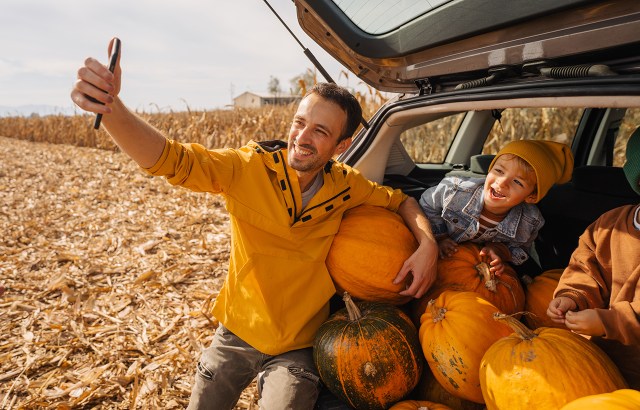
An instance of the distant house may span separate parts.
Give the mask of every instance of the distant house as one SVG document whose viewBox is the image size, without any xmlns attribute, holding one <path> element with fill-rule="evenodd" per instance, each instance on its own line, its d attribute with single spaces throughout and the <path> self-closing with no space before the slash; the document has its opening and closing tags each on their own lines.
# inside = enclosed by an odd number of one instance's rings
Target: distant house
<svg viewBox="0 0 640 410">
<path fill-rule="evenodd" d="M 252 92 L 244 92 L 233 99 L 234 103 L 234 107 L 249 108 L 256 108 L 271 105 L 286 105 L 300 101 L 301 97 L 297 95 L 283 95 L 281 94 L 277 95 L 260 94 Z"/>
</svg>

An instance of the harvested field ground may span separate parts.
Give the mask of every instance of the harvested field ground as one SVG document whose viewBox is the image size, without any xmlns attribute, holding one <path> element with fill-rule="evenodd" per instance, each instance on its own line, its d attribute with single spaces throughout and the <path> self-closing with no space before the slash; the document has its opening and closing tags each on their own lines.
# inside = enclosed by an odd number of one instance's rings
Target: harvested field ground
<svg viewBox="0 0 640 410">
<path fill-rule="evenodd" d="M 40 143 L 0 137 L 0 341 L 0 409 L 89 409 L 184 408 L 188 401 L 196 362 L 201 350 L 210 343 L 216 324 L 202 312 L 221 285 L 227 272 L 229 241 L 228 217 L 221 198 L 170 186 L 164 179 L 147 177 L 126 155 L 106 150 Z M 257 409 L 254 385 L 245 390 L 236 409 Z"/>
</svg>

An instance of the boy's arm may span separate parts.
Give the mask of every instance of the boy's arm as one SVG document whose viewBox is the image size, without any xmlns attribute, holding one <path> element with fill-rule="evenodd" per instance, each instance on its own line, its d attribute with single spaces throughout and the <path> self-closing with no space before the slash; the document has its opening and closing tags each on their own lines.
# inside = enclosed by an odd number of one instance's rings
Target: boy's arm
<svg viewBox="0 0 640 410">
<path fill-rule="evenodd" d="M 526 242 L 512 243 L 507 244 L 508 255 L 509 259 L 502 259 L 511 262 L 516 265 L 521 265 L 529 259 L 531 250 L 540 230 L 544 224 L 544 220 L 541 220 L 538 224 L 532 225 Z M 539 218 L 542 218 L 541 214 Z"/>
<path fill-rule="evenodd" d="M 567 297 L 575 302 L 579 311 L 591 308 L 603 308 L 609 305 L 608 301 L 603 299 L 604 290 L 606 290 L 606 285 L 601 273 L 604 268 L 599 264 L 596 255 L 596 242 L 594 238 L 596 234 L 598 225 L 597 221 L 588 227 L 579 239 L 578 246 L 572 255 L 569 264 L 562 275 L 554 293 L 554 298 L 561 297 Z"/>
<path fill-rule="evenodd" d="M 444 178 L 438 185 L 427 189 L 421 196 L 419 201 L 419 205 L 430 224 L 434 236 L 438 239 L 447 237 L 448 233 L 446 223 L 442 217 L 444 198 L 448 190 L 447 188 L 450 184 L 448 179 Z"/>
<path fill-rule="evenodd" d="M 413 276 L 413 280 L 409 288 L 399 293 L 403 295 L 410 295 L 416 298 L 420 297 L 428 290 L 435 280 L 437 272 L 436 266 L 438 254 L 438 246 L 431 230 L 431 225 L 414 198 L 408 197 L 401 204 L 397 212 L 402 218 L 415 237 L 419 244 L 418 249 L 406 260 L 394 281 L 395 284 L 402 282 L 410 272 Z"/>
<path fill-rule="evenodd" d="M 640 346 L 640 301 L 637 300 L 632 302 L 627 301 L 614 303 L 607 309 L 594 309 L 603 325 L 604 331 L 604 338 L 618 341 L 626 345 L 631 345 Z M 636 284 L 636 295 L 640 295 L 640 285 Z"/>
</svg>

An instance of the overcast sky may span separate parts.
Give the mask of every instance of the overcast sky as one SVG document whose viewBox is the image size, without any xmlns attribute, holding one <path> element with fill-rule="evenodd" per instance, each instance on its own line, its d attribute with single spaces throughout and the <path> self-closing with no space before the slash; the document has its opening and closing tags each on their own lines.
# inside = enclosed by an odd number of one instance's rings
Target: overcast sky
<svg viewBox="0 0 640 410">
<path fill-rule="evenodd" d="M 291 79 L 312 67 L 301 48 L 262 0 L 185 0 L 168 2 L 153 0 L 2 0 L 0 16 L 0 108 L 42 104 L 68 109 L 74 107 L 68 95 L 76 77 L 76 72 L 86 57 L 93 56 L 106 63 L 108 42 L 114 35 L 122 40 L 123 87 L 120 96 L 133 109 L 151 111 L 171 109 L 175 110 L 220 108 L 231 103 L 233 97 L 247 91 L 266 92 L 271 75 L 278 78 L 284 91 L 288 90 Z M 343 85 L 357 86 L 358 80 L 351 74 L 349 80 L 339 80 L 341 71 L 347 71 L 304 34 L 298 25 L 294 6 L 290 0 L 270 0 L 271 4 L 307 48 L 311 50 L 333 78 Z"/>
</svg>

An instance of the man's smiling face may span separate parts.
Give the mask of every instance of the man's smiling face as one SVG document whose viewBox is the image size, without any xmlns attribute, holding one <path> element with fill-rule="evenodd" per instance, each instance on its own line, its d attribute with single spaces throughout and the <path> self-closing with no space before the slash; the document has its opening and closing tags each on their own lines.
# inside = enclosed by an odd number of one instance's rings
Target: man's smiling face
<svg viewBox="0 0 640 410">
<path fill-rule="evenodd" d="M 288 155 L 289 165 L 300 174 L 316 175 L 333 156 L 342 152 L 349 146 L 350 138 L 337 143 L 346 124 L 346 114 L 338 105 L 323 98 L 316 94 L 310 94 L 302 100 L 295 115 L 289 132 L 288 149 Z"/>
</svg>

